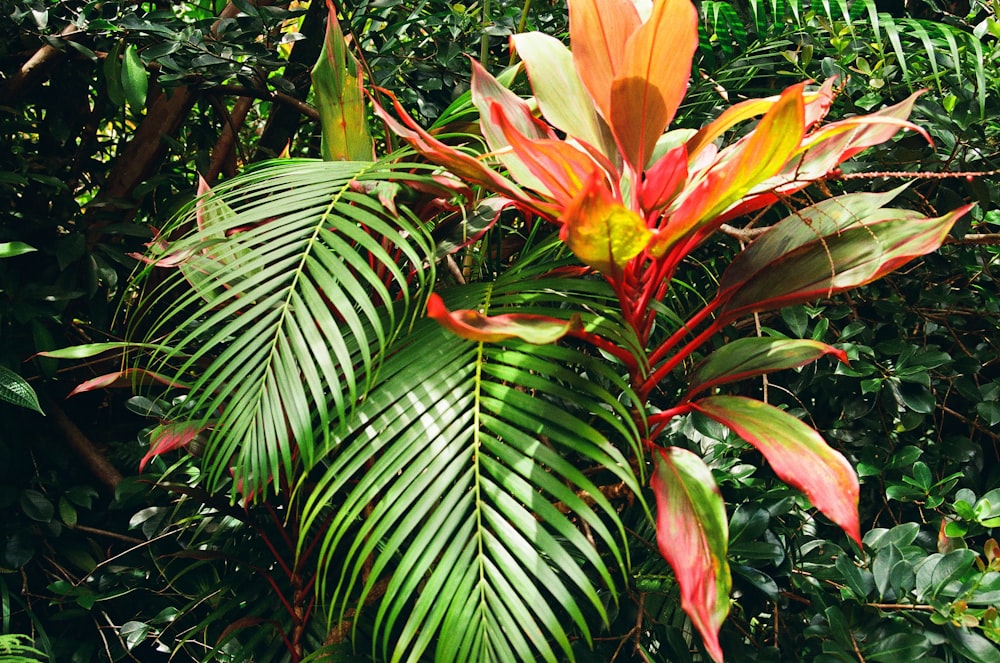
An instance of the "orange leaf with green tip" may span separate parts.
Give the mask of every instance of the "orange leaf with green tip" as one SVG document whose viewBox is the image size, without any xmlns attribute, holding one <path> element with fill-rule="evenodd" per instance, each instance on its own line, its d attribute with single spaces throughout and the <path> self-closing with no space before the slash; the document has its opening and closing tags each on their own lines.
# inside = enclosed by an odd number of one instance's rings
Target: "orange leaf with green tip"
<svg viewBox="0 0 1000 663">
<path fill-rule="evenodd" d="M 653 235 L 641 217 L 618 201 L 608 189 L 601 185 L 600 176 L 596 173 L 589 178 L 585 189 L 568 205 L 561 218 L 563 225 L 560 237 L 581 261 L 610 277 L 616 277 L 628 262 L 643 251 Z"/>
<path fill-rule="evenodd" d="M 702 638 L 710 656 L 718 663 L 724 660 L 717 633 L 729 612 L 730 571 L 727 560 L 728 540 L 728 525 L 724 502 L 710 470 L 697 455 L 677 447 L 658 450 L 654 457 L 655 469 L 650 479 L 657 506 L 657 541 L 660 552 L 673 569 L 680 589 L 682 606 Z"/>
<path fill-rule="evenodd" d="M 450 331 L 462 338 L 479 342 L 494 343 L 516 338 L 534 344 L 549 344 L 574 331 L 582 330 L 582 324 L 578 315 L 574 315 L 569 321 L 545 316 L 529 314 L 506 314 L 494 316 L 486 316 L 478 312 L 470 310 L 449 311 L 439 295 L 432 293 L 428 301 L 427 310 L 428 316 Z"/>
<path fill-rule="evenodd" d="M 734 396 L 713 396 L 691 403 L 694 409 L 723 425 L 761 452 L 781 480 L 803 492 L 816 508 L 838 525 L 860 546 L 861 538 L 857 508 L 859 495 L 859 483 L 854 469 L 840 453 L 828 446 L 819 433 L 795 417 L 773 406 L 750 398 Z"/>
<path fill-rule="evenodd" d="M 626 42 L 624 55 L 612 81 L 608 121 L 621 149 L 624 159 L 639 173 L 646 165 L 655 148 L 657 141 L 672 120 L 686 92 L 691 72 L 693 56 L 698 46 L 698 16 L 696 8 L 690 0 L 655 0 L 649 18 L 638 27 Z"/>
</svg>

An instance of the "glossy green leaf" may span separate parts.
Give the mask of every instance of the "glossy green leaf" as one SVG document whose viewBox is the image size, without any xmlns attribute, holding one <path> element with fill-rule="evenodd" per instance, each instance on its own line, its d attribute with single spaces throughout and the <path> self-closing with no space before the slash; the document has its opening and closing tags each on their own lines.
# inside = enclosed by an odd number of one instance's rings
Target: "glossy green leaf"
<svg viewBox="0 0 1000 663">
<path fill-rule="evenodd" d="M 26 243 L 18 241 L 14 241 L 10 242 L 0 242 L 0 259 L 9 258 L 37 251 L 37 249 Z"/>
<path fill-rule="evenodd" d="M 729 593 L 731 586 L 731 575 L 727 559 L 728 527 L 724 502 L 710 470 L 698 456 L 678 447 L 659 450 L 654 457 L 655 467 L 651 480 L 657 506 L 657 541 L 661 553 L 673 569 L 680 587 L 682 606 L 703 639 L 710 656 L 718 663 L 723 661 L 722 649 L 718 639 L 718 632 L 729 611 Z"/>
<path fill-rule="evenodd" d="M 31 385 L 18 374 L 0 364 L 0 401 L 6 402 L 44 414 L 39 403 L 37 395 Z"/>
<path fill-rule="evenodd" d="M 810 340 L 766 338 L 745 338 L 731 342 L 713 352 L 696 366 L 688 378 L 688 396 L 726 383 L 776 371 L 799 367 L 812 362 L 827 354 L 831 354 L 841 361 L 847 363 L 847 357 L 844 351 L 824 343 Z"/>
<path fill-rule="evenodd" d="M 138 53 L 136 44 L 130 44 L 125 47 L 121 72 L 121 81 L 125 98 L 136 113 L 145 106 L 148 88 L 148 73 Z"/>
<path fill-rule="evenodd" d="M 859 496 L 859 485 L 857 477 L 849 462 L 838 452 L 830 447 L 815 430 L 791 415 L 768 404 L 750 398 L 733 396 L 711 396 L 692 403 L 695 410 L 724 425 L 763 454 L 776 474 L 786 483 L 800 490 L 809 498 L 813 505 L 839 526 L 861 546 L 861 539 L 857 508 Z"/>
<path fill-rule="evenodd" d="M 317 482 L 304 485 L 306 528 L 326 522 L 320 551 L 321 591 L 334 594 L 333 618 L 339 621 L 357 598 L 373 600 L 375 653 L 393 661 L 418 660 L 519 663 L 526 660 L 556 661 L 571 654 L 571 629 L 589 640 L 593 632 L 586 613 L 606 616 L 606 591 L 619 592 L 625 563 L 624 532 L 614 507 L 569 456 L 606 468 L 613 480 L 638 493 L 639 484 L 623 454 L 608 435 L 638 452 L 638 434 L 625 407 L 601 384 L 613 384 L 615 391 L 629 389 L 609 366 L 563 344 L 533 346 L 469 343 L 426 319 L 396 345 L 364 402 L 335 433 L 336 438 Z M 574 280 L 542 278 L 448 288 L 449 306 L 481 309 L 490 316 L 544 312 L 566 295 L 601 309 L 614 299 L 603 283 L 600 296 L 572 295 Z M 600 555 L 580 525 L 584 523 L 606 555 Z M 384 593 L 372 594 L 377 582 L 387 583 Z"/>
</svg>

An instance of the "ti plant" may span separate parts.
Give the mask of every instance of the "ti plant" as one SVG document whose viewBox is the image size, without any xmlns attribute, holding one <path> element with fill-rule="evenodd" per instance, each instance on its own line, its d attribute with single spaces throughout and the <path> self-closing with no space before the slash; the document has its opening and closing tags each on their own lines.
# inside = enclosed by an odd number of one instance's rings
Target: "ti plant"
<svg viewBox="0 0 1000 663">
<path fill-rule="evenodd" d="M 511 38 L 530 80 L 534 98 L 521 99 L 474 61 L 471 97 L 488 153 L 476 153 L 457 137 L 424 130 L 396 103 L 395 113 L 376 105 L 377 115 L 423 159 L 319 162 L 290 159 L 264 164 L 204 195 L 155 242 L 146 262 L 174 270 L 149 289 L 139 319 L 145 343 L 130 345 L 148 376 L 189 395 L 153 434 L 150 457 L 181 447 L 197 436 L 204 445 L 199 482 L 249 501 L 291 488 L 301 559 L 317 565 L 317 591 L 332 624 L 332 643 L 366 615 L 374 656 L 389 660 L 512 661 L 573 659 L 576 641 L 590 642 L 630 577 L 627 537 L 615 499 L 629 493 L 657 524 L 659 550 L 675 572 L 683 607 L 714 661 L 724 660 L 718 634 L 731 604 L 726 507 L 709 466 L 669 425 L 676 418 L 693 413 L 724 425 L 760 452 L 775 472 L 860 545 L 857 478 L 848 460 L 791 413 L 756 399 L 724 393 L 731 383 L 844 353 L 818 341 L 756 337 L 717 343 L 725 327 L 752 314 L 824 298 L 871 281 L 938 247 L 966 207 L 937 218 L 887 206 L 899 192 L 848 194 L 823 200 L 777 220 L 734 258 L 694 313 L 673 308 L 677 268 L 726 224 L 755 212 L 786 207 L 789 195 L 828 175 L 843 161 L 904 131 L 924 132 L 907 120 L 914 98 L 865 116 L 824 123 L 835 85 L 794 85 L 775 97 L 738 102 L 700 130 L 668 130 L 687 89 L 698 39 L 697 12 L 690 0 L 569 0 L 570 46 L 537 32 Z M 460 269 L 450 254 L 473 257 L 482 233 L 503 233 L 498 218 L 524 236 L 509 260 Z M 451 280 L 436 273 L 442 259 L 453 264 Z M 322 112 L 349 117 L 335 101 Z M 646 507 L 647 481 L 656 507 Z"/>
</svg>

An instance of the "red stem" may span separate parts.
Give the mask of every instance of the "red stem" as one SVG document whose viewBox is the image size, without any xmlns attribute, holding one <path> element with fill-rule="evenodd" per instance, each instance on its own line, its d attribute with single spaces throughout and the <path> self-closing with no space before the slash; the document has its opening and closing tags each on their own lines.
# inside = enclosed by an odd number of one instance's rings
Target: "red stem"
<svg viewBox="0 0 1000 663">
<path fill-rule="evenodd" d="M 570 331 L 569 335 L 587 342 L 599 348 L 604 350 L 624 363 L 627 368 L 632 372 L 639 367 L 636 359 L 631 353 L 598 335 L 582 330 L 578 331 Z"/>
<path fill-rule="evenodd" d="M 656 369 L 637 391 L 641 401 L 645 401 L 654 387 L 695 350 L 718 332 L 721 326 L 717 320 L 678 351 L 669 359 Z"/>
<path fill-rule="evenodd" d="M 650 365 L 654 365 L 663 359 L 683 338 L 692 333 L 710 315 L 714 312 L 716 302 L 714 300 L 700 310 L 679 328 L 665 341 L 656 348 L 651 354 L 649 359 Z"/>
<path fill-rule="evenodd" d="M 686 414 L 692 409 L 691 403 L 684 403 L 682 404 L 661 412 L 650 415 L 646 418 L 649 429 L 649 437 L 655 439 L 665 426 L 674 418 L 681 415 Z"/>
</svg>

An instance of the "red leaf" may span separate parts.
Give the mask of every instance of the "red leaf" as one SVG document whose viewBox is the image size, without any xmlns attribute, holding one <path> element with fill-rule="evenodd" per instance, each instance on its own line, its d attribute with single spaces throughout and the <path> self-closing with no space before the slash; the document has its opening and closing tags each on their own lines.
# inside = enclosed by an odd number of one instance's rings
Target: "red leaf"
<svg viewBox="0 0 1000 663">
<path fill-rule="evenodd" d="M 655 470 L 650 479 L 657 505 L 657 541 L 660 552 L 673 569 L 681 592 L 682 607 L 700 634 L 711 657 L 718 663 L 724 660 L 717 633 L 729 610 L 730 571 L 727 560 L 728 528 L 724 502 L 710 470 L 698 456 L 681 448 L 661 449 L 654 458 Z"/>
<path fill-rule="evenodd" d="M 68 394 L 66 398 L 82 393 L 105 388 L 132 387 L 137 384 L 148 384 L 154 382 L 174 387 L 186 387 L 186 386 L 158 373 L 138 368 L 131 368 L 98 376 L 78 385 Z M 129 379 L 130 374 L 139 374 L 139 379 Z"/>
<path fill-rule="evenodd" d="M 187 422 L 173 422 L 159 425 L 150 432 L 150 448 L 141 460 L 139 466 L 140 474 L 151 459 L 156 456 L 185 446 L 208 426 Z"/>
<path fill-rule="evenodd" d="M 770 405 L 750 398 L 733 396 L 712 396 L 692 403 L 693 408 L 727 427 L 762 453 L 778 476 L 786 483 L 802 491 L 810 500 L 814 506 L 842 528 L 860 547 L 861 537 L 857 509 L 859 494 L 858 479 L 850 463 L 838 452 L 827 445 L 819 433 L 795 417 Z"/>
<path fill-rule="evenodd" d="M 539 315 L 525 314 L 508 314 L 493 316 L 485 316 L 478 312 L 470 310 L 449 311 L 439 295 L 432 293 L 428 301 L 427 310 L 428 316 L 453 333 L 468 340 L 491 343 L 517 338 L 533 344 L 545 344 L 552 343 L 569 333 L 583 328 L 579 316 L 575 315 L 568 321 Z"/>
</svg>

